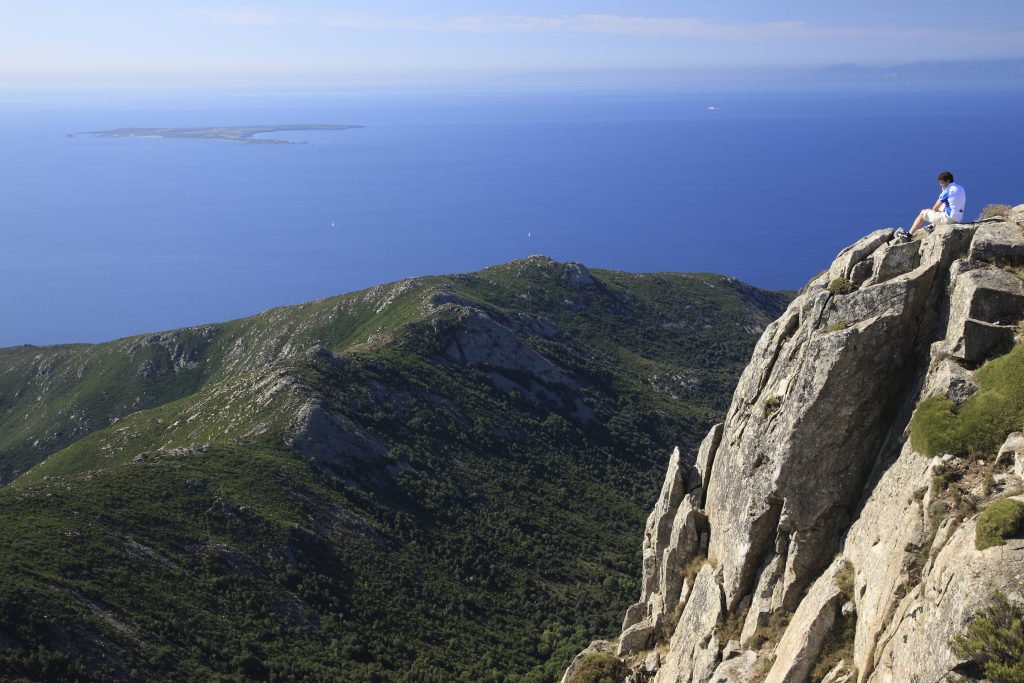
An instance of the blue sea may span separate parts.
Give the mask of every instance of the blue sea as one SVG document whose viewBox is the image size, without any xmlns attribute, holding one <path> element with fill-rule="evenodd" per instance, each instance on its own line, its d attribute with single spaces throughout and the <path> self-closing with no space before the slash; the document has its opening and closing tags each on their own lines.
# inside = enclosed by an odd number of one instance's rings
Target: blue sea
<svg viewBox="0 0 1024 683">
<path fill-rule="evenodd" d="M 847 244 L 877 227 L 905 225 L 939 193 L 935 174 L 949 168 L 966 189 L 972 218 L 989 202 L 1024 203 L 1024 92 L 841 93 L 549 92 L 494 92 L 0 93 L 0 346 L 93 341 L 250 315 L 269 307 L 320 298 L 410 276 L 470 271 L 534 254 L 627 271 L 705 271 L 724 273 L 764 288 L 798 288 Z M 80 133 L 102 129 L 343 122 L 365 126 L 341 131 L 286 134 L 303 145 L 249 145 L 217 140 L 107 139 Z"/>
</svg>

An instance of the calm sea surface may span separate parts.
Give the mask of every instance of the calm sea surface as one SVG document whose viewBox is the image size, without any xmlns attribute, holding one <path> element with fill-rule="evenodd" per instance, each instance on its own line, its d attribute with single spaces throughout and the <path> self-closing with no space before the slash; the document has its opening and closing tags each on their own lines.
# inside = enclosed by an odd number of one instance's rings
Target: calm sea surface
<svg viewBox="0 0 1024 683">
<path fill-rule="evenodd" d="M 1024 93 L 898 94 L 414 94 L 80 95 L 0 95 L 0 346 L 102 340 L 138 333 L 239 317 L 274 306 L 323 297 L 415 275 L 469 271 L 536 253 L 593 266 L 635 271 L 715 271 L 767 288 L 798 288 L 848 243 L 877 227 L 905 225 L 937 196 L 936 172 L 948 168 L 967 189 L 970 216 L 990 202 L 1024 203 Z M 107 139 L 69 133 L 123 127 L 246 125 L 349 122 L 366 128 L 287 135 L 305 145 L 248 145 L 215 140 Z"/>
</svg>

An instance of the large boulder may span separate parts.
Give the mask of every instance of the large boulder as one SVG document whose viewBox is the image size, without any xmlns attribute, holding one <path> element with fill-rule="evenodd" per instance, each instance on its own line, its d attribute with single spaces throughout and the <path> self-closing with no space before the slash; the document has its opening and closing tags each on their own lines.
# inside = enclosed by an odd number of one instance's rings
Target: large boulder
<svg viewBox="0 0 1024 683">
<path fill-rule="evenodd" d="M 921 240 L 900 243 L 893 242 L 883 246 L 876 251 L 871 259 L 872 273 L 868 285 L 881 283 L 914 270 L 919 265 Z"/>
<path fill-rule="evenodd" d="M 1020 266 L 1024 265 L 1024 231 L 1020 225 L 1013 221 L 985 222 L 980 224 L 973 240 L 970 253 L 971 258 L 999 265 Z"/>
<path fill-rule="evenodd" d="M 997 455 L 997 463 L 1012 463 L 1014 474 L 1019 478 L 1024 480 L 1024 432 L 1017 431 L 1010 434 L 1000 449 Z"/>
<path fill-rule="evenodd" d="M 878 248 L 892 239 L 894 232 L 891 228 L 877 230 L 862 238 L 857 242 L 841 251 L 829 269 L 829 279 L 842 278 L 851 281 L 853 270 L 856 266 L 874 253 Z"/>
<path fill-rule="evenodd" d="M 946 333 L 946 350 L 949 355 L 971 364 L 979 364 L 991 355 L 1005 352 L 1012 345 L 1017 324 L 1024 316 L 1024 282 L 1020 278 L 997 267 L 985 266 L 960 274 L 953 282 L 953 291 L 950 303 L 949 322 Z"/>
</svg>

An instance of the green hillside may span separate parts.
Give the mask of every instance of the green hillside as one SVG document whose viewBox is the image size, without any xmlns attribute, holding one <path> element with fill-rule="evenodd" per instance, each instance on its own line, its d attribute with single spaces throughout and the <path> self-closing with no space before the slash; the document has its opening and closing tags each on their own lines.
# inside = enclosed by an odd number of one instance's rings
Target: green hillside
<svg viewBox="0 0 1024 683">
<path fill-rule="evenodd" d="M 0 677 L 4 680 L 553 681 L 591 636 L 616 632 L 620 615 L 637 591 L 639 563 L 635 540 L 661 480 L 670 447 L 692 447 L 723 410 L 761 329 L 781 312 L 791 294 L 766 292 L 718 275 L 624 274 L 532 257 L 475 273 L 410 280 L 221 324 L 94 345 L 0 350 L 0 515 Z"/>
</svg>

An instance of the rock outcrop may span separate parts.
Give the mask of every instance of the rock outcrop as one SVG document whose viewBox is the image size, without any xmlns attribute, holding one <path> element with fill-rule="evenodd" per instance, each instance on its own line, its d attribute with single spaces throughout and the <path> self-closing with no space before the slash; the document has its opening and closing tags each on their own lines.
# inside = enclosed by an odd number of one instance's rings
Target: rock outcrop
<svg viewBox="0 0 1024 683">
<path fill-rule="evenodd" d="M 980 551 L 975 548 L 976 515 L 992 500 L 1014 494 L 1024 474 L 1024 437 L 1010 433 L 998 455 L 948 454 L 932 458 L 915 451 L 909 438 L 912 415 L 921 399 L 942 394 L 959 408 L 979 390 L 974 371 L 1019 343 L 1024 312 L 1024 211 L 1021 205 L 1006 218 L 939 227 L 914 242 L 898 242 L 891 230 L 877 230 L 840 253 L 828 271 L 810 282 L 782 316 L 765 330 L 738 385 L 724 422 L 713 427 L 697 453 L 672 452 L 663 489 L 645 528 L 641 599 L 628 610 L 618 642 L 594 645 L 615 652 L 630 669 L 624 680 L 662 683 L 847 681 L 880 682 L 940 681 L 970 669 L 947 645 L 997 590 L 1018 595 L 1024 578 L 1024 540 L 1008 539 L 1005 545 Z M 951 471 L 959 481 L 947 491 Z M 659 652 L 652 672 L 650 652 Z"/>
</svg>

